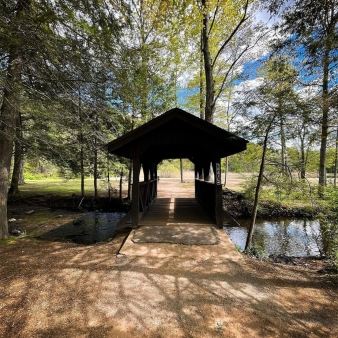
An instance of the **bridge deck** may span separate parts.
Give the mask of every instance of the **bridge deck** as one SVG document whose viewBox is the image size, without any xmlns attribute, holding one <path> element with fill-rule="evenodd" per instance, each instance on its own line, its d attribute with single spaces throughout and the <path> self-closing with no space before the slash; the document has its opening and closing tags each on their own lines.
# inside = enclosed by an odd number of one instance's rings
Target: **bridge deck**
<svg viewBox="0 0 338 338">
<path fill-rule="evenodd" d="M 207 224 L 213 225 L 214 223 L 194 198 L 172 198 L 157 198 L 155 202 L 151 207 L 149 211 L 139 223 L 139 227 L 146 226 L 185 225 L 203 225 Z"/>
<path fill-rule="evenodd" d="M 195 259 L 199 257 L 205 257 L 202 259 L 216 255 L 220 255 L 227 257 L 237 253 L 235 248 L 224 231 L 220 229 L 216 229 L 214 222 L 194 198 L 194 188 L 193 183 L 180 183 L 176 180 L 164 180 L 160 182 L 158 193 L 158 197 L 147 213 L 140 222 L 138 229 L 133 229 L 119 253 L 123 256 L 132 256 L 171 257 L 175 256 L 188 257 Z"/>
</svg>

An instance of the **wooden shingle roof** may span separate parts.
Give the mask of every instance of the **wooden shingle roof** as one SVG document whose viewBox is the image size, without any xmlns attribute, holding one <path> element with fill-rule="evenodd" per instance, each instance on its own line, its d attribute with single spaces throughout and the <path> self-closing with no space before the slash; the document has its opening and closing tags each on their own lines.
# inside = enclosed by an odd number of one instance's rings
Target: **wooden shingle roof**
<svg viewBox="0 0 338 338">
<path fill-rule="evenodd" d="M 141 126 L 109 143 L 107 146 L 110 153 L 129 158 L 141 157 L 148 158 L 152 158 L 158 162 L 164 159 L 175 158 L 190 158 L 193 162 L 195 158 L 202 158 L 225 157 L 245 150 L 248 141 L 191 114 L 179 108 L 174 108 L 155 118 Z"/>
</svg>

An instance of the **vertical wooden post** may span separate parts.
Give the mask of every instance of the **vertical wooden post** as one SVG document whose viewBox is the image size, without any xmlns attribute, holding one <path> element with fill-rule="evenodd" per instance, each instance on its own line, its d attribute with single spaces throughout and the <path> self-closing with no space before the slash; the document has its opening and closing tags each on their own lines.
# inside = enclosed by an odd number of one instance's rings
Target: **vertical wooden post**
<svg viewBox="0 0 338 338">
<path fill-rule="evenodd" d="M 150 166 L 149 168 L 149 163 L 145 161 L 145 162 L 142 163 L 143 170 L 144 176 L 144 182 L 150 181 L 149 180 L 149 172 Z"/>
<path fill-rule="evenodd" d="M 134 159 L 133 157 L 133 175 L 132 196 L 132 225 L 133 229 L 138 227 L 139 217 L 139 185 L 140 165 L 140 161 L 139 157 L 135 157 Z"/>
<path fill-rule="evenodd" d="M 205 161 L 203 165 L 204 175 L 204 180 L 205 182 L 209 182 L 211 181 L 210 172 L 210 168 L 211 164 L 210 161 Z"/>
<path fill-rule="evenodd" d="M 203 167 L 202 163 L 199 163 L 199 180 L 204 180 L 204 174 Z"/>
<path fill-rule="evenodd" d="M 214 179 L 215 189 L 215 216 L 216 224 L 220 227 L 224 226 L 223 225 L 223 207 L 222 192 L 221 171 L 221 163 L 220 158 L 218 158 L 213 161 L 213 166 L 215 181 Z"/>
<path fill-rule="evenodd" d="M 154 162 L 154 178 L 152 179 L 156 179 L 155 195 L 155 197 L 157 197 L 158 185 L 159 181 L 158 183 L 159 180 L 157 170 L 157 162 Z"/>
</svg>

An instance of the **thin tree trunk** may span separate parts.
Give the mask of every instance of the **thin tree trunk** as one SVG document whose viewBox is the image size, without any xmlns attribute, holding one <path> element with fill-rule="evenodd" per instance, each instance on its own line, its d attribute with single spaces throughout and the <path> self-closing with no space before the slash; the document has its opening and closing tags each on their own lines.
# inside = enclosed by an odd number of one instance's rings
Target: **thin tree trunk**
<svg viewBox="0 0 338 338">
<path fill-rule="evenodd" d="M 22 146 L 21 142 L 22 138 L 21 119 L 20 112 L 17 117 L 16 126 L 15 151 L 14 152 L 14 163 L 9 194 L 13 195 L 18 194 L 19 194 L 19 188 L 20 176 L 22 169 L 22 160 L 23 162 L 22 153 Z"/>
<path fill-rule="evenodd" d="M 262 181 L 264 172 L 265 162 L 265 158 L 267 147 L 268 136 L 274 119 L 270 122 L 270 123 L 266 131 L 265 137 L 264 138 L 262 156 L 259 173 L 258 179 L 255 192 L 255 196 L 252 214 L 247 238 L 245 247 L 245 251 L 249 250 L 249 249 L 252 245 L 253 234 L 254 232 L 255 224 L 257 213 L 259 199 L 259 195 Z"/>
<path fill-rule="evenodd" d="M 128 201 L 131 201 L 131 185 L 132 177 L 133 165 L 133 161 L 131 158 L 129 164 L 128 182 L 128 195 L 127 197 Z M 132 121 L 131 130 L 135 129 L 134 128 L 134 116 L 132 116 Z"/>
<path fill-rule="evenodd" d="M 338 157 L 338 128 L 336 132 L 335 148 L 335 152 L 334 167 L 334 188 L 338 187 L 337 186 L 337 173 Z"/>
<path fill-rule="evenodd" d="M 180 160 L 180 171 L 181 183 L 183 183 L 183 163 L 181 158 Z"/>
<path fill-rule="evenodd" d="M 16 122 L 20 109 L 20 93 L 21 75 L 23 64 L 23 58 L 20 52 L 13 50 L 10 53 L 8 62 L 6 82 L 3 91 L 3 98 L 0 110 L 0 191 L 0 239 L 4 239 L 8 237 L 7 207 L 8 195 L 8 187 L 10 168 L 15 132 Z M 29 0 L 24 1 L 22 0 L 18 2 L 17 16 L 26 8 L 29 9 Z"/>
<path fill-rule="evenodd" d="M 97 140 L 98 122 L 98 115 L 95 111 L 95 126 L 94 131 L 95 129 L 94 142 L 94 166 L 93 170 L 94 180 L 94 196 L 96 200 L 98 197 L 98 188 L 97 184 L 98 176 L 98 148 L 97 150 L 98 144 Z"/>
<path fill-rule="evenodd" d="M 213 70 L 213 66 L 210 52 L 209 41 L 209 13 L 205 10 L 204 10 L 203 19 L 202 42 L 202 48 L 204 59 L 204 63 L 206 83 L 205 89 L 206 91 L 205 114 L 205 120 L 213 124 L 213 117 L 215 109 L 215 94 L 214 85 Z M 206 0 L 202 0 L 203 10 L 205 9 L 207 1 Z"/>
<path fill-rule="evenodd" d="M 23 155 L 25 154 L 22 154 L 22 159 L 20 163 L 20 168 L 19 181 L 19 185 L 21 185 L 25 184 L 24 173 L 24 157 Z"/>
<path fill-rule="evenodd" d="M 301 174 L 301 179 L 304 180 L 306 175 L 306 161 L 305 150 L 304 139 L 305 138 L 301 137 L 301 169 L 300 176 Z"/>
<path fill-rule="evenodd" d="M 80 86 L 78 90 L 79 99 L 78 106 L 79 110 L 80 132 L 79 136 L 80 144 L 80 174 L 81 196 L 83 199 L 85 195 L 84 182 L 85 177 L 84 172 L 84 145 L 83 126 L 82 110 L 81 103 L 81 95 Z"/>
<path fill-rule="evenodd" d="M 98 188 L 97 184 L 98 174 L 98 154 L 96 140 L 95 141 L 94 147 L 95 145 L 94 154 L 94 166 L 93 170 L 94 180 L 94 196 L 96 200 L 98 197 Z"/>
<path fill-rule="evenodd" d="M 111 196 L 111 192 L 110 177 L 110 172 L 109 157 L 109 151 L 107 154 L 107 168 L 108 172 L 107 175 L 108 191 L 108 196 L 110 202 Z"/>
<path fill-rule="evenodd" d="M 80 166 L 81 184 L 81 197 L 83 198 L 85 194 L 84 183 L 85 176 L 84 173 L 84 154 L 82 141 L 81 141 L 80 158 Z M 82 136 L 82 133 L 81 134 Z M 82 137 L 81 138 L 82 140 Z"/>
<path fill-rule="evenodd" d="M 132 169 L 133 163 L 131 158 L 130 161 L 129 165 L 128 180 L 128 195 L 127 197 L 129 202 L 131 199 L 131 185 L 132 173 Z"/>
<path fill-rule="evenodd" d="M 119 197 L 121 204 L 123 200 L 122 196 L 123 182 L 123 168 L 120 173 L 120 177 L 119 190 Z"/>
<path fill-rule="evenodd" d="M 283 174 L 287 174 L 286 155 L 286 143 L 284 127 L 284 120 L 282 116 L 280 118 L 280 126 L 281 144 L 281 170 Z"/>
<path fill-rule="evenodd" d="M 319 180 L 318 193 L 321 198 L 324 192 L 324 189 L 327 183 L 326 180 L 326 157 L 327 147 L 328 125 L 329 101 L 329 86 L 328 88 L 329 80 L 329 53 L 327 48 L 323 63 L 323 81 L 322 104 L 322 115 L 321 138 L 320 154 L 319 175 Z"/>
<path fill-rule="evenodd" d="M 229 164 L 228 157 L 225 157 L 225 166 L 224 181 L 224 185 L 222 186 L 226 187 L 227 181 L 228 168 Z"/>
<path fill-rule="evenodd" d="M 200 92 L 200 118 L 203 119 L 205 118 L 205 114 L 204 99 L 204 90 L 203 71 L 204 66 L 203 55 L 203 31 L 201 31 L 200 51 L 200 75 L 199 73 L 200 78 L 200 82 L 199 86 Z"/>
</svg>

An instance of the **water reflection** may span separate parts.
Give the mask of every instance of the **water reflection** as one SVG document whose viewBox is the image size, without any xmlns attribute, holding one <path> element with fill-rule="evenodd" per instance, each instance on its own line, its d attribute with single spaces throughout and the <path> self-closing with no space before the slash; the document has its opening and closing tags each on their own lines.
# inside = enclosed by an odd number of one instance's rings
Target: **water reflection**
<svg viewBox="0 0 338 338">
<path fill-rule="evenodd" d="M 322 239 L 320 231 L 320 225 L 318 220 L 280 219 L 273 219 L 271 220 L 257 220 L 253 239 L 254 243 L 264 248 L 268 254 L 302 257 L 305 256 L 319 256 L 322 252 Z M 244 249 L 247 236 L 249 224 L 249 220 L 241 220 L 241 227 L 223 227 L 233 242 L 243 250 Z"/>
<path fill-rule="evenodd" d="M 65 224 L 42 235 L 41 238 L 51 240 L 69 240 L 81 244 L 93 244 L 93 243 L 106 241 L 114 237 L 116 230 L 116 226 L 119 221 L 126 214 L 121 212 L 109 213 L 101 213 L 89 212 L 70 223 Z"/>
</svg>

